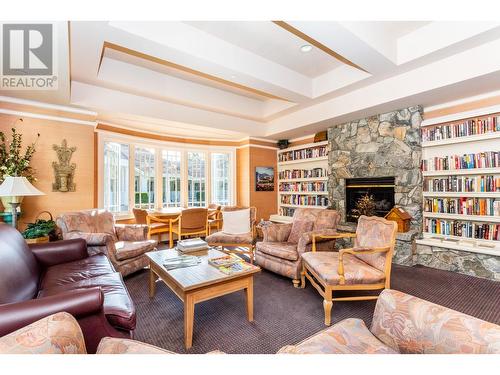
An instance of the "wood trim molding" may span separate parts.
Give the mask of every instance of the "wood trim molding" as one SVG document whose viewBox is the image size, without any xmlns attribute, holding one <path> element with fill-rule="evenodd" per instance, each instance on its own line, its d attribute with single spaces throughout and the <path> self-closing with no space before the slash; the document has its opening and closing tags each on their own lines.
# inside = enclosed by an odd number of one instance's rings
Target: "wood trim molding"
<svg viewBox="0 0 500 375">
<path fill-rule="evenodd" d="M 100 69 L 104 56 L 106 48 L 107 48 L 158 64 L 171 68 L 206 79 L 244 91 L 256 95 L 270 99 L 285 101 L 289 102 L 289 100 L 275 95 L 228 80 L 197 70 L 163 59 L 116 44 L 110 42 L 104 41 L 101 52 L 98 70 Z"/>
<path fill-rule="evenodd" d="M 427 120 L 434 118 L 441 117 L 458 113 L 465 112 L 481 108 L 493 106 L 500 105 L 500 95 L 491 97 L 475 100 L 465 103 L 458 104 L 443 108 L 437 109 L 430 111 L 424 111 L 424 119 Z"/>
<path fill-rule="evenodd" d="M 369 73 L 363 68 L 344 57 L 308 35 L 295 28 L 289 24 L 284 21 L 280 21 L 276 20 L 271 22 L 300 38 L 319 49 L 338 60 L 345 64 L 367 73 Z"/>
<path fill-rule="evenodd" d="M 96 120 L 96 115 L 87 114 L 81 113 L 77 113 L 61 109 L 42 107 L 27 104 L 4 101 L 0 99 L 0 109 L 7 110 L 12 112 L 27 113 L 38 115 L 63 118 L 80 121 L 85 121 L 92 122 Z"/>
</svg>

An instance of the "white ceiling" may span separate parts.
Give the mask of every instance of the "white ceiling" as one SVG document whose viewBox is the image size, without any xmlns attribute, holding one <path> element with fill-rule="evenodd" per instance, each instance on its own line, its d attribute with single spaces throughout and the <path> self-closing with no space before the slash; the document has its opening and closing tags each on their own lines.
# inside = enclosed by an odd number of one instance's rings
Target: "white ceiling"
<svg viewBox="0 0 500 375">
<path fill-rule="evenodd" d="M 500 73 L 500 40 L 500 22 L 362 21 L 287 21 L 286 29 L 271 21 L 194 21 L 186 22 L 160 21 L 128 22 L 82 21 L 70 23 L 71 63 L 69 67 L 66 44 L 66 57 L 61 59 L 71 74 L 62 77 L 59 91 L 49 95 L 26 91 L 22 93 L 25 98 L 87 108 L 99 113 L 99 120 L 119 126 L 169 135 L 223 139 L 239 139 L 243 137 L 292 138 L 310 134 L 341 122 L 407 105 L 432 105 L 476 94 L 482 90 L 500 90 L 500 80 L 495 79 Z M 300 52 L 300 46 L 313 43 L 313 50 L 308 53 Z M 12 96 L 12 92 L 3 91 L 1 95 Z"/>
</svg>

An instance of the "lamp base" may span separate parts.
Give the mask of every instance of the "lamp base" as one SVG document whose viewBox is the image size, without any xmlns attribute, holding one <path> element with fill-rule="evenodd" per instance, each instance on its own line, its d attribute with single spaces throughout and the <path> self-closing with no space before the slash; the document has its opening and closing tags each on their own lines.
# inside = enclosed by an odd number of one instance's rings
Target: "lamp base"
<svg viewBox="0 0 500 375">
<path fill-rule="evenodd" d="M 17 213 L 18 215 L 17 209 L 20 205 L 22 203 L 16 202 L 10 202 L 10 204 L 12 208 L 12 226 L 17 229 Z"/>
</svg>

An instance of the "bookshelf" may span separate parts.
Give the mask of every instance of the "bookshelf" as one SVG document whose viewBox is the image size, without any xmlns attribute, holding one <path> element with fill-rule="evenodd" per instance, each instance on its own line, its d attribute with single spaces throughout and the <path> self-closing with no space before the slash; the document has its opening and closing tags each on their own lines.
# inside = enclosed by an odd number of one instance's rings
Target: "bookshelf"
<svg viewBox="0 0 500 375">
<path fill-rule="evenodd" d="M 424 245 L 491 255 L 500 255 L 500 105 L 478 110 L 422 121 L 422 163 L 423 189 L 423 238 L 416 241 Z"/>
<path fill-rule="evenodd" d="M 270 221 L 285 223 L 291 222 L 294 210 L 299 207 L 314 208 L 326 208 L 328 205 L 328 141 L 319 142 L 290 147 L 286 149 L 277 151 L 278 169 L 278 213 L 270 217 Z"/>
</svg>

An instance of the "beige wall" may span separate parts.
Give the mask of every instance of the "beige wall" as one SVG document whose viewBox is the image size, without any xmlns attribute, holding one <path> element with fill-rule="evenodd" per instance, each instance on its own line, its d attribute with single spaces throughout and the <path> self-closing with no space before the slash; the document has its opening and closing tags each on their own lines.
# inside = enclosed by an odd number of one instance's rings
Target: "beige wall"
<svg viewBox="0 0 500 375">
<path fill-rule="evenodd" d="M 23 134 L 23 147 L 35 140 L 37 133 L 41 133 L 36 148 L 36 152 L 32 160 L 32 165 L 36 172 L 37 181 L 33 184 L 40 190 L 47 195 L 34 197 L 26 197 L 22 204 L 23 215 L 21 219 L 21 227 L 24 227 L 25 223 L 34 221 L 39 212 L 46 210 L 50 211 L 55 218 L 59 213 L 67 211 L 92 208 L 94 203 L 94 131 L 92 126 L 56 121 L 23 117 L 23 122 L 17 122 L 15 127 L 18 132 Z M 78 148 L 73 155 L 72 162 L 76 163 L 75 179 L 76 191 L 64 193 L 58 192 L 52 192 L 52 183 L 54 179 L 52 162 L 57 160 L 56 152 L 51 148 L 54 143 L 60 145 L 63 139 L 67 140 L 69 146 L 74 146 Z M 0 114 L 0 130 L 10 137 L 10 130 L 18 117 L 4 114 Z"/>
</svg>

